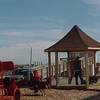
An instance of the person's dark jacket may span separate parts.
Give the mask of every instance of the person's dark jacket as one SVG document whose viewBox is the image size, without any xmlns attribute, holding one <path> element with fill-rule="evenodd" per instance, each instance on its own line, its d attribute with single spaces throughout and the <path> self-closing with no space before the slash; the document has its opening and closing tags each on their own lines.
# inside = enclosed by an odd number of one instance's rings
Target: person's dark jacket
<svg viewBox="0 0 100 100">
<path fill-rule="evenodd" d="M 74 71 L 81 71 L 81 61 L 76 59 L 74 63 Z"/>
</svg>

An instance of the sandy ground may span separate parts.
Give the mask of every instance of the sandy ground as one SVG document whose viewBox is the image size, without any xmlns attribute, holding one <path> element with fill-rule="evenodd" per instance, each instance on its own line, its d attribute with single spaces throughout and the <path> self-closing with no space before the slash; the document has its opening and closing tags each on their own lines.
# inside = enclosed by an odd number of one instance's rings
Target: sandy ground
<svg viewBox="0 0 100 100">
<path fill-rule="evenodd" d="M 41 93 L 38 94 L 40 95 L 35 95 L 34 96 L 33 91 L 22 89 L 21 88 L 21 92 L 24 94 L 27 94 L 27 96 L 22 96 L 21 100 L 100 100 L 100 92 L 96 91 L 90 91 L 76 90 L 59 90 L 53 89 L 45 90 L 45 92 L 46 96 L 41 96 Z"/>
</svg>

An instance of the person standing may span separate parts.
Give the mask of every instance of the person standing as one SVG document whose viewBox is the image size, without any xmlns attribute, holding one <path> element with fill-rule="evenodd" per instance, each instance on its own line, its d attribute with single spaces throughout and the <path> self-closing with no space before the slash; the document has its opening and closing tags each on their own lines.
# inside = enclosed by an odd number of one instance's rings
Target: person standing
<svg viewBox="0 0 100 100">
<path fill-rule="evenodd" d="M 74 62 L 74 72 L 76 85 L 78 85 L 78 76 L 80 79 L 82 85 L 84 83 L 83 80 L 82 70 L 81 65 L 81 61 L 79 60 L 79 56 L 77 56 Z"/>
<path fill-rule="evenodd" d="M 38 92 L 40 80 L 41 80 L 41 77 L 38 71 L 39 70 L 34 70 L 33 73 L 33 79 L 34 83 L 33 81 L 34 85 L 34 89 L 35 91 L 34 90 L 35 93 Z"/>
</svg>

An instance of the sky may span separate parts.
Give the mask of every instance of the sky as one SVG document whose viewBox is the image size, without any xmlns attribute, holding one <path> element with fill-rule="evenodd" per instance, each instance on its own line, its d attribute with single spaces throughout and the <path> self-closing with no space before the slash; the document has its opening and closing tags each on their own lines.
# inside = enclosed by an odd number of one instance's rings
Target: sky
<svg viewBox="0 0 100 100">
<path fill-rule="evenodd" d="M 11 60 L 15 62 L 17 64 L 25 64 L 29 63 L 30 59 L 30 50 L 32 46 L 32 53 L 33 62 L 38 60 L 39 61 L 47 62 L 47 53 L 44 52 L 44 50 L 59 40 L 70 31 L 71 28 L 75 25 L 77 25 L 85 32 L 90 36 L 98 41 L 100 41 L 100 1 L 98 0 L 0 0 L 0 60 Z M 100 54 L 99 52 L 97 57 L 99 62 L 100 62 Z"/>
</svg>

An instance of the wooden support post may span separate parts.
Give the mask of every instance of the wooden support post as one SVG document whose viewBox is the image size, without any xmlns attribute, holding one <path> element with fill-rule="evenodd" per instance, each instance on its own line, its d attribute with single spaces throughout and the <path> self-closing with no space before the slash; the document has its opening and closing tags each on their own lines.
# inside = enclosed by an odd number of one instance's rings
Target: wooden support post
<svg viewBox="0 0 100 100">
<path fill-rule="evenodd" d="M 49 76 L 48 71 L 48 67 L 46 67 L 47 77 Z"/>
<path fill-rule="evenodd" d="M 52 53 L 48 52 L 48 66 L 49 70 L 48 68 L 49 72 L 48 74 L 50 74 L 47 76 L 51 76 L 51 54 Z"/>
<path fill-rule="evenodd" d="M 59 78 L 61 75 L 61 64 L 59 64 Z"/>
<path fill-rule="evenodd" d="M 58 52 L 55 52 L 55 74 L 56 82 L 56 86 L 58 86 Z"/>
<path fill-rule="evenodd" d="M 89 72 L 88 63 L 88 52 L 86 50 L 85 55 L 85 68 L 86 80 L 86 86 L 87 90 L 89 86 L 89 74 L 88 70 Z"/>
<path fill-rule="evenodd" d="M 52 65 L 52 77 L 54 74 L 54 65 Z"/>
<path fill-rule="evenodd" d="M 96 51 L 94 51 L 93 58 L 94 70 L 94 74 L 96 74 Z"/>
<path fill-rule="evenodd" d="M 63 78 L 65 75 L 65 71 L 64 73 L 65 69 L 65 62 L 63 62 Z"/>
<path fill-rule="evenodd" d="M 68 51 L 67 53 L 68 59 L 70 57 L 70 53 Z"/>
</svg>

